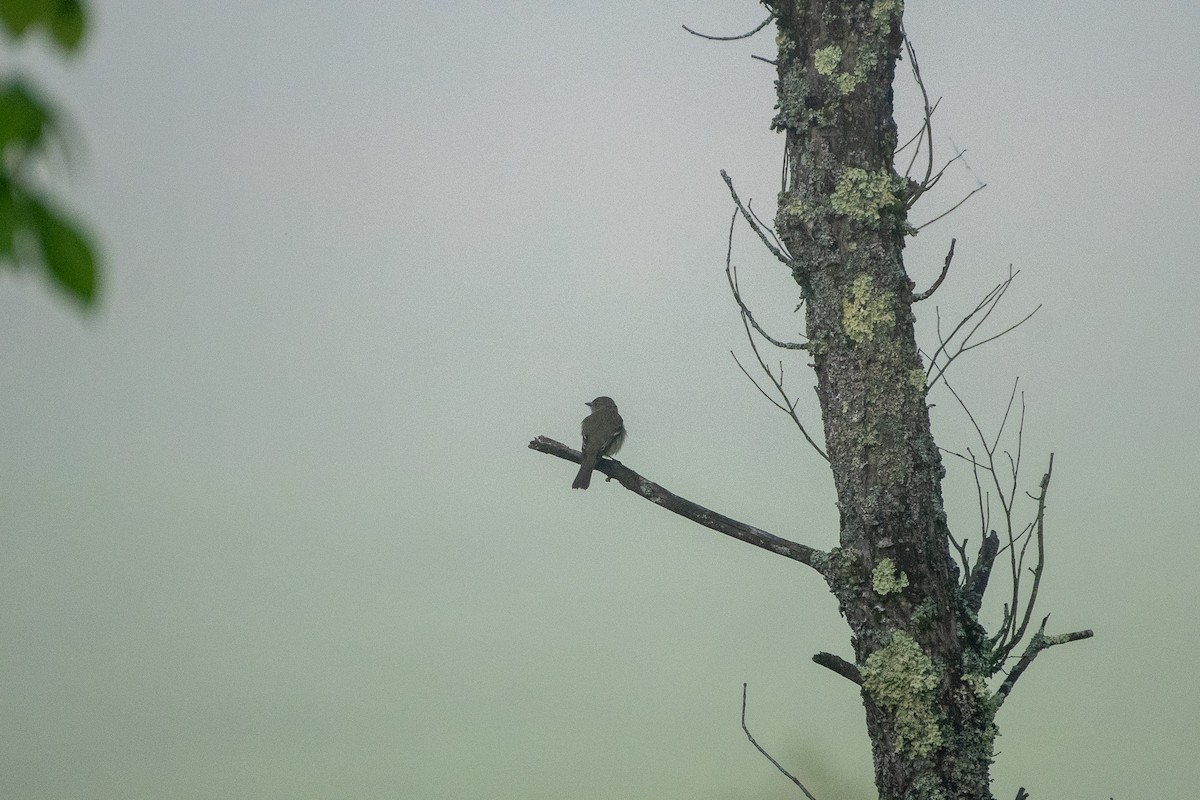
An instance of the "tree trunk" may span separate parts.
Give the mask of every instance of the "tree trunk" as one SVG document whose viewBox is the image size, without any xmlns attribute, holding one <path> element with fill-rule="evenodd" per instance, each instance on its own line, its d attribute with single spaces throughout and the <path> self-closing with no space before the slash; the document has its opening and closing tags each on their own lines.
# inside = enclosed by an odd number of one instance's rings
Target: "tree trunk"
<svg viewBox="0 0 1200 800">
<path fill-rule="evenodd" d="M 989 769 L 993 751 L 995 706 L 985 682 L 994 669 L 985 660 L 981 631 L 961 600 L 958 570 L 951 555 L 941 492 L 942 462 L 930 430 L 924 366 L 914 338 L 913 287 L 903 265 L 908 205 L 918 189 L 892 167 L 897 141 L 891 85 L 902 45 L 902 0 L 780 0 L 766 3 L 778 27 L 778 113 L 772 125 L 786 135 L 786 172 L 775 221 L 805 301 L 807 331 L 840 513 L 840 542 L 823 571 L 850 625 L 881 799 L 991 800 Z"/>
</svg>

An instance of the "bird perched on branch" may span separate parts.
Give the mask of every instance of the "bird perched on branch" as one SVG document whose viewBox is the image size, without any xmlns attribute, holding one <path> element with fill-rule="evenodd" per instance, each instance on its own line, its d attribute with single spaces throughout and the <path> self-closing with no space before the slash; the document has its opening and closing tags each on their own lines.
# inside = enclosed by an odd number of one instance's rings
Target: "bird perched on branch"
<svg viewBox="0 0 1200 800">
<path fill-rule="evenodd" d="M 580 468 L 571 488 L 587 489 L 590 483 L 591 475 L 600 458 L 616 454 L 622 445 L 626 434 L 622 419 L 613 400 L 606 396 L 601 396 L 586 404 L 593 410 L 582 422 L 582 458 Z"/>
</svg>

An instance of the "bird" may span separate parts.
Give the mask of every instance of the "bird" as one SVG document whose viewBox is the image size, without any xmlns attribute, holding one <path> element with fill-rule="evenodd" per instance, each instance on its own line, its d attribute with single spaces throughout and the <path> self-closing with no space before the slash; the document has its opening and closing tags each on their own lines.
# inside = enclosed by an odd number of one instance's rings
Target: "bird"
<svg viewBox="0 0 1200 800">
<path fill-rule="evenodd" d="M 580 467 L 571 488 L 587 489 L 590 483 L 591 475 L 600 458 L 616 454 L 623 443 L 626 433 L 622 418 L 618 412 L 616 404 L 610 397 L 601 396 L 585 404 L 591 408 L 591 413 L 582 420 L 582 457 Z"/>
</svg>

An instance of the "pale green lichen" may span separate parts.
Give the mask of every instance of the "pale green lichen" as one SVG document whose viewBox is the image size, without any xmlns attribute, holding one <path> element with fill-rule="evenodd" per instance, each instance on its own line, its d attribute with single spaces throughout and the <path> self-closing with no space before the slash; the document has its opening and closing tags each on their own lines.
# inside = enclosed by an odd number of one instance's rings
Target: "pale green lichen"
<svg viewBox="0 0 1200 800">
<path fill-rule="evenodd" d="M 878 25 L 883 26 L 889 23 L 893 17 L 898 17 L 902 15 L 904 6 L 903 0 L 875 0 L 871 9 L 871 15 L 873 19 Z"/>
<path fill-rule="evenodd" d="M 969 687 L 976 697 L 980 700 L 990 703 L 991 697 L 991 693 L 985 676 L 974 673 L 967 673 L 962 676 L 963 683 Z"/>
<path fill-rule="evenodd" d="M 888 170 L 870 172 L 858 167 L 852 167 L 843 171 L 839 177 L 830 201 L 834 211 L 853 219 L 864 221 L 878 220 L 881 209 L 898 203 L 896 179 Z"/>
<path fill-rule="evenodd" d="M 894 313 L 888 306 L 884 295 L 875 290 L 872 276 L 864 274 L 856 278 L 852 286 L 850 296 L 843 299 L 843 329 L 848 337 L 857 344 L 873 339 L 877 328 L 894 324 Z"/>
<path fill-rule="evenodd" d="M 909 374 L 910 384 L 919 392 L 924 394 L 926 386 L 926 374 L 924 368 L 918 367 L 910 370 Z"/>
<path fill-rule="evenodd" d="M 872 49 L 861 49 L 854 57 L 854 70 L 841 71 L 842 49 L 838 44 L 831 44 L 822 48 L 812 55 L 812 64 L 818 73 L 832 81 L 842 95 L 848 95 L 866 80 L 866 75 L 877 66 L 881 56 Z"/>
<path fill-rule="evenodd" d="M 874 702 L 894 717 L 897 750 L 915 757 L 928 756 L 943 743 L 936 712 L 936 696 L 939 680 L 934 664 L 913 638 L 903 631 L 896 631 L 887 645 L 869 656 L 862 672 L 864 689 Z"/>
<path fill-rule="evenodd" d="M 835 44 L 817 50 L 814 55 L 814 65 L 818 73 L 825 76 L 830 76 L 834 74 L 840 66 L 842 55 L 841 47 Z"/>
<path fill-rule="evenodd" d="M 786 214 L 798 217 L 803 217 L 804 211 L 804 205 L 799 195 L 793 194 L 783 202 L 781 210 Z"/>
<path fill-rule="evenodd" d="M 909 586 L 909 579 L 905 572 L 897 571 L 894 561 L 890 558 L 884 558 L 878 564 L 873 572 L 872 579 L 873 588 L 877 595 L 883 596 L 900 591 Z"/>
<path fill-rule="evenodd" d="M 847 95 L 854 91 L 867 77 L 869 72 L 878 64 L 878 54 L 872 50 L 859 51 L 853 71 L 844 72 L 838 75 L 835 80 L 841 94 Z"/>
<path fill-rule="evenodd" d="M 817 72 L 833 81 L 842 95 L 847 95 L 854 91 L 866 78 L 868 73 L 878 62 L 878 56 L 874 51 L 866 50 L 860 52 L 855 60 L 855 64 L 852 70 L 840 71 L 843 58 L 843 49 L 837 44 L 818 49 L 814 54 L 814 66 Z"/>
<path fill-rule="evenodd" d="M 847 95 L 854 91 L 861 82 L 863 78 L 857 71 L 852 73 L 850 72 L 842 73 L 836 76 L 835 82 L 838 87 L 839 91 L 842 95 Z"/>
</svg>

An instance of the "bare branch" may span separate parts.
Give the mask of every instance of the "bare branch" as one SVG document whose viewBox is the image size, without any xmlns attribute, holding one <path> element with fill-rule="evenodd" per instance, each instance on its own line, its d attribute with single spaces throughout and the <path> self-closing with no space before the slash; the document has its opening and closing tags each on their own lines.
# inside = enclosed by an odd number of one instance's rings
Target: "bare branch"
<svg viewBox="0 0 1200 800">
<path fill-rule="evenodd" d="M 928 180 L 923 186 L 925 191 L 933 188 L 941 179 L 950 165 L 963 158 L 966 150 L 958 153 L 944 164 L 933 177 Z"/>
<path fill-rule="evenodd" d="M 784 349 L 807 349 L 807 344 L 802 342 L 784 342 L 773 337 L 769 334 L 757 323 L 748 307 L 741 298 L 735 268 L 731 266 L 732 239 L 734 226 L 739 212 L 735 210 L 732 216 L 728 240 L 727 254 L 725 274 L 733 296 L 741 311 L 744 321 L 748 321 L 761 336 L 775 346 Z"/>
<path fill-rule="evenodd" d="M 930 391 L 943 376 L 950 365 L 961 355 L 975 348 L 991 342 L 1010 332 L 1026 322 L 1040 309 L 1040 305 L 1019 321 L 996 334 L 977 342 L 971 341 L 997 307 L 1020 271 L 1013 272 L 1010 267 L 1009 276 L 989 290 L 974 308 L 958 322 L 948 336 L 942 337 L 940 309 L 936 309 L 937 319 L 936 328 L 939 341 L 939 346 L 930 358 L 926 374 L 927 380 L 926 392 Z M 962 337 L 955 351 L 951 353 L 951 346 L 960 332 L 970 324 L 969 330 Z M 944 357 L 944 362 L 939 363 L 939 359 Z"/>
<path fill-rule="evenodd" d="M 766 224 L 754 211 L 752 205 L 752 199 L 746 202 L 746 208 L 758 224 L 760 228 L 768 233 L 778 249 L 781 251 L 786 251 L 786 247 L 781 241 L 772 226 Z"/>
<path fill-rule="evenodd" d="M 1032 318 L 1043 305 L 1040 304 L 1023 318 L 1007 328 L 994 335 L 968 346 L 964 346 L 961 352 L 965 352 L 991 342 L 1014 330 Z"/>
<path fill-rule="evenodd" d="M 918 302 L 929 298 L 941 285 L 948 273 L 954 253 L 956 239 L 952 238 L 949 250 L 945 258 L 944 265 L 940 274 L 933 284 L 927 291 L 914 295 L 913 301 Z"/>
<path fill-rule="evenodd" d="M 794 776 L 763 748 L 755 739 L 747 727 L 746 719 L 747 697 L 747 684 L 743 683 L 743 691 L 741 721 L 741 726 L 751 744 L 783 774 L 797 786 L 809 800 L 817 800 L 810 791 Z"/>
<path fill-rule="evenodd" d="M 804 342 L 786 342 L 775 338 L 766 332 L 757 322 L 740 296 L 736 275 L 736 267 L 731 272 L 727 265 L 726 273 L 731 290 L 745 320 L 765 339 L 773 345 L 782 349 L 804 350 L 809 346 Z"/>
<path fill-rule="evenodd" d="M 743 314 L 743 323 L 750 346 L 760 366 L 782 398 L 784 403 L 778 402 L 767 393 L 754 379 L 731 351 L 735 361 L 742 371 L 768 400 L 792 419 L 806 440 L 823 459 L 829 461 L 828 455 L 815 441 L 797 415 L 795 410 L 799 400 L 791 401 L 783 385 L 782 374 L 782 363 L 780 367 L 780 375 L 778 379 L 764 361 L 758 349 L 748 323 Z"/>
<path fill-rule="evenodd" d="M 1028 495 L 1038 503 L 1034 519 L 1018 532 L 1014 524 L 1013 513 L 1018 485 L 1025 417 L 1025 403 L 1022 393 L 1015 456 L 1007 451 L 1009 485 L 1005 487 L 996 464 L 996 455 L 1017 395 L 1019 379 L 1014 384 L 1000 424 L 994 438 L 990 439 L 983 432 L 972 412 L 948 381 L 943 382 L 969 419 L 984 450 L 984 459 L 977 459 L 971 449 L 967 449 L 968 456 L 951 453 L 972 463 L 979 495 L 981 520 L 986 529 L 989 514 L 984 511 L 984 492 L 978 476 L 980 469 L 989 475 L 1003 512 L 1003 523 L 1007 541 L 1001 548 L 997 532 L 990 531 L 981 545 L 978 562 L 964 584 L 964 599 L 968 608 L 978 613 L 996 556 L 1008 550 L 1011 598 L 1005 603 L 1002 623 L 990 638 L 991 660 L 998 670 L 1025 636 L 1035 610 L 1045 564 L 1044 527 L 1047 495 L 1053 471 L 1054 455 L 1050 455 L 1047 470 L 1040 481 L 1038 495 Z M 1024 597 L 1022 582 L 1026 571 L 1025 558 L 1031 543 L 1036 543 L 1036 563 L 1028 570 L 1032 577 L 1032 584 Z"/>
<path fill-rule="evenodd" d="M 941 98 L 931 104 L 928 92 L 921 75 L 916 52 L 906 31 L 902 27 L 903 40 L 913 76 L 921 94 L 923 106 L 923 121 L 918 133 L 895 152 L 899 152 L 915 141 L 916 145 L 904 176 L 910 179 L 910 185 L 916 186 L 905 200 L 905 210 L 911 209 L 921 196 L 933 188 L 942 178 L 951 164 L 963 157 L 965 151 L 957 152 L 955 156 L 946 161 L 935 174 L 933 170 L 934 157 L 932 118 Z M 950 214 L 963 204 L 974 194 L 987 186 L 980 182 L 978 186 L 948 210 L 913 229 L 914 233 Z M 926 163 L 924 176 L 919 182 L 911 181 L 910 176 L 914 165 L 922 150 L 922 141 L 926 152 Z M 932 288 L 926 296 L 932 293 Z"/>
<path fill-rule="evenodd" d="M 1044 631 L 1049 614 L 1042 621 L 1038 631 L 1030 639 L 1023 654 L 992 698 L 996 707 L 999 708 L 1010 693 L 1016 682 L 1037 656 L 1040 652 L 1053 646 L 1086 639 L 1093 637 L 1094 633 L 1091 629 L 1083 630 L 1070 633 L 1047 636 Z"/>
<path fill-rule="evenodd" d="M 995 531 L 991 531 L 981 542 L 975 566 L 970 572 L 966 582 L 964 598 L 968 608 L 976 614 L 980 611 L 994 562 L 997 555 L 999 544 L 999 536 Z"/>
<path fill-rule="evenodd" d="M 1037 563 L 1032 570 L 1033 584 L 1025 604 L 1025 613 L 1021 622 L 1011 636 L 1008 642 L 997 655 L 1002 658 L 1008 656 L 1017 643 L 1023 639 L 1036 604 L 1037 597 L 1045 562 L 1044 533 L 1045 504 L 1052 473 L 1054 457 L 1053 452 L 1050 456 L 1048 468 L 1041 481 L 1037 513 L 1032 527 L 1036 530 L 1037 554 Z M 1045 619 L 1041 625 L 1044 630 Z M 1014 620 L 1016 610 L 1014 604 Z M 1024 548 L 1021 561 L 1023 562 Z"/>
<path fill-rule="evenodd" d="M 923 125 L 913 136 L 902 145 L 895 150 L 896 154 L 898 154 L 912 145 L 920 139 L 923 140 L 925 129 Z M 933 103 L 929 110 L 930 117 L 934 114 L 940 104 L 941 98 Z M 910 162 L 906 175 L 911 171 L 912 162 Z M 920 146 L 919 144 L 916 152 L 919 152 Z"/>
<path fill-rule="evenodd" d="M 906 203 L 906 208 L 911 208 L 918 198 L 931 187 L 930 179 L 932 174 L 934 153 L 933 148 L 932 123 L 933 107 L 930 103 L 928 93 L 921 76 L 915 51 L 907 34 L 902 28 L 904 43 L 914 78 L 922 95 L 923 101 L 924 119 L 921 131 L 925 136 L 927 156 L 926 174 Z M 912 157 L 906 175 L 910 172 L 921 148 L 919 141 Z"/>
<path fill-rule="evenodd" d="M 915 231 L 919 231 L 950 214 L 962 205 L 976 193 L 987 187 L 985 183 L 978 186 L 971 191 L 957 203 L 944 212 L 920 225 L 915 226 Z"/>
<path fill-rule="evenodd" d="M 969 559 L 966 553 L 966 545 L 969 540 L 964 538 L 961 544 L 951 532 L 947 531 L 947 535 L 952 545 L 958 554 L 963 570 L 963 574 L 969 574 L 970 570 Z"/>
<path fill-rule="evenodd" d="M 807 565 L 823 575 L 828 556 L 824 551 L 784 539 L 757 528 L 720 514 L 670 492 L 661 486 L 641 476 L 618 461 L 603 457 L 596 465 L 596 470 L 615 480 L 631 491 L 670 511 L 723 534 Z M 530 449 L 580 464 L 582 453 L 545 436 L 538 436 L 528 444 Z"/>
<path fill-rule="evenodd" d="M 813 655 L 812 660 L 816 663 L 829 669 L 856 684 L 862 686 L 863 680 L 860 671 L 856 666 L 837 655 L 822 651 Z"/>
<path fill-rule="evenodd" d="M 734 188 L 730 176 L 722 169 L 720 173 L 725 182 L 737 207 L 752 229 L 759 237 L 765 246 L 784 264 L 790 268 L 795 264 L 791 256 L 771 242 L 764 233 L 755 218 L 741 202 Z"/>
<path fill-rule="evenodd" d="M 1025 787 L 1020 787 L 1016 796 L 1015 800 L 1028 800 L 1029 796 L 1028 792 L 1023 788 Z"/>
<path fill-rule="evenodd" d="M 716 36 L 700 33 L 690 28 L 686 25 L 682 25 L 683 29 L 691 34 L 701 38 L 713 41 L 734 41 L 749 38 L 755 35 L 773 21 L 775 18 L 772 14 L 751 31 L 743 34 L 730 36 Z"/>
</svg>

